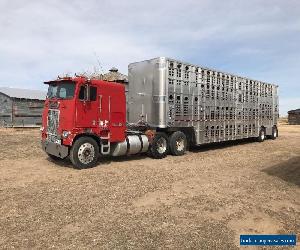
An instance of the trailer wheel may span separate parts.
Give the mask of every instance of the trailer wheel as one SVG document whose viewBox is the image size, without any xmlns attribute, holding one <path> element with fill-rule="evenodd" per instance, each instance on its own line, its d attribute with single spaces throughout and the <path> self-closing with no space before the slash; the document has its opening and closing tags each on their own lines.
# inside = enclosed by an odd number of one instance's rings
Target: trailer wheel
<svg viewBox="0 0 300 250">
<path fill-rule="evenodd" d="M 278 130 L 276 126 L 273 126 L 272 131 L 272 135 L 269 137 L 274 140 L 278 137 Z"/>
<path fill-rule="evenodd" d="M 260 130 L 259 135 L 257 139 L 259 142 L 263 142 L 266 138 L 266 135 L 265 128 L 262 127 Z"/>
<path fill-rule="evenodd" d="M 168 150 L 168 138 L 166 134 L 158 132 L 159 133 L 156 133 L 149 148 L 148 155 L 156 159 L 161 159 L 167 156 Z"/>
<path fill-rule="evenodd" d="M 184 133 L 180 131 L 176 131 L 170 136 L 169 143 L 171 153 L 175 156 L 179 156 L 184 155 L 187 147 L 187 141 L 186 137 Z"/>
<path fill-rule="evenodd" d="M 82 137 L 75 141 L 70 151 L 70 159 L 74 167 L 74 168 L 81 169 L 89 168 L 95 166 L 97 162 L 99 154 L 99 147 L 97 143 L 93 138 L 89 137 Z"/>
</svg>

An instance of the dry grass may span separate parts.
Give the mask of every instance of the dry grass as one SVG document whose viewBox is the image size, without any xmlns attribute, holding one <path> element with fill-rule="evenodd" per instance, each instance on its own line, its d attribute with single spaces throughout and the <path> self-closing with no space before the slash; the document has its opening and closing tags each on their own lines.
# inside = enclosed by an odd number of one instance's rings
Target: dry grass
<svg viewBox="0 0 300 250">
<path fill-rule="evenodd" d="M 280 125 L 288 125 L 288 118 L 286 117 L 281 117 L 281 119 L 280 117 L 278 121 Z"/>
<path fill-rule="evenodd" d="M 40 248 L 76 248 L 80 249 L 87 248 L 122 249 L 127 248 L 142 249 L 171 248 L 181 249 L 188 248 L 236 249 L 239 245 L 238 236 L 245 233 L 256 234 L 300 233 L 300 200 L 300 126 L 288 126 L 284 125 L 279 128 L 280 136 L 276 141 L 268 140 L 262 143 L 250 141 L 236 142 L 196 148 L 181 157 L 168 157 L 162 160 L 153 160 L 141 155 L 127 158 L 104 159 L 99 161 L 99 166 L 92 169 L 77 171 L 71 168 L 70 162 L 53 163 L 41 150 L 39 144 L 40 139 L 38 130 L 17 131 L 13 130 L 0 130 L 0 249 L 19 248 L 25 249 Z"/>
</svg>

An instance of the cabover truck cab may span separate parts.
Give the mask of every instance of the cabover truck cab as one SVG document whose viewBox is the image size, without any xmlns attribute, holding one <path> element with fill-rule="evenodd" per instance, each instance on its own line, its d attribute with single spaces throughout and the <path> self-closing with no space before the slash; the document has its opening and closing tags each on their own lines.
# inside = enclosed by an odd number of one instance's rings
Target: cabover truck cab
<svg viewBox="0 0 300 250">
<path fill-rule="evenodd" d="M 278 117 L 278 86 L 271 84 L 179 61 L 164 57 L 153 59 L 130 64 L 128 68 L 129 87 L 126 101 L 124 85 L 105 81 L 88 79 L 84 77 L 64 78 L 46 82 L 49 86 L 48 93 L 43 114 L 42 139 L 42 147 L 49 156 L 55 159 L 68 157 L 76 168 L 86 168 L 96 165 L 99 155 L 119 156 L 146 153 L 151 157 L 159 159 L 164 157 L 169 153 L 176 156 L 183 155 L 189 146 L 248 138 L 256 138 L 261 142 L 268 138 L 276 139 L 278 135 L 277 123 Z"/>
<path fill-rule="evenodd" d="M 49 85 L 48 92 L 43 113 L 42 136 L 42 147 L 49 156 L 54 159 L 63 159 L 69 156 L 71 161 L 76 168 L 86 168 L 96 164 L 99 154 L 106 155 L 122 155 L 148 151 L 149 142 L 147 137 L 138 132 L 126 133 L 126 107 L 125 88 L 122 84 L 107 82 L 99 80 L 89 80 L 84 77 L 77 77 L 73 78 L 62 78 L 54 81 L 44 82 Z"/>
</svg>

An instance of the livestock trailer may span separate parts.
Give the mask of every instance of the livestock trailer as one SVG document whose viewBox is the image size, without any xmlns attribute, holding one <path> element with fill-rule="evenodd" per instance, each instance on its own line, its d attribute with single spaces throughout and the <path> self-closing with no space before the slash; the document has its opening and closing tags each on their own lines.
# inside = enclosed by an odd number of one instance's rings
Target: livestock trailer
<svg viewBox="0 0 300 250">
<path fill-rule="evenodd" d="M 265 135 L 271 136 L 275 127 L 277 134 L 278 106 L 278 86 L 273 84 L 263 82 L 208 68 L 163 57 L 129 64 L 128 119 L 129 123 L 137 123 L 141 121 L 158 130 L 167 131 L 182 130 L 187 134 L 190 142 L 197 145 L 208 143 L 239 139 L 251 137 L 259 137 L 260 129 L 264 127 Z"/>
</svg>

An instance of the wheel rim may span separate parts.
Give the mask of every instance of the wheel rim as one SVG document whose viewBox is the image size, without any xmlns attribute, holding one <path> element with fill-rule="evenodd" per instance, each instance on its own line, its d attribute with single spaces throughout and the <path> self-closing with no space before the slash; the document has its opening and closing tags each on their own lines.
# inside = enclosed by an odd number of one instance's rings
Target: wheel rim
<svg viewBox="0 0 300 250">
<path fill-rule="evenodd" d="M 157 150 L 159 154 L 161 154 L 165 153 L 165 152 L 167 148 L 167 143 L 166 139 L 162 137 L 163 138 L 160 138 L 157 142 Z"/>
<path fill-rule="evenodd" d="M 184 138 L 178 138 L 177 142 L 176 140 L 176 145 L 177 151 L 183 151 L 185 147 L 185 143 Z"/>
<path fill-rule="evenodd" d="M 79 147 L 78 154 L 78 158 L 81 163 L 86 164 L 87 164 L 93 161 L 95 154 L 95 150 L 93 145 L 89 143 L 84 143 Z"/>
<path fill-rule="evenodd" d="M 277 137 L 277 130 L 275 128 L 274 133 L 274 137 Z"/>
</svg>

